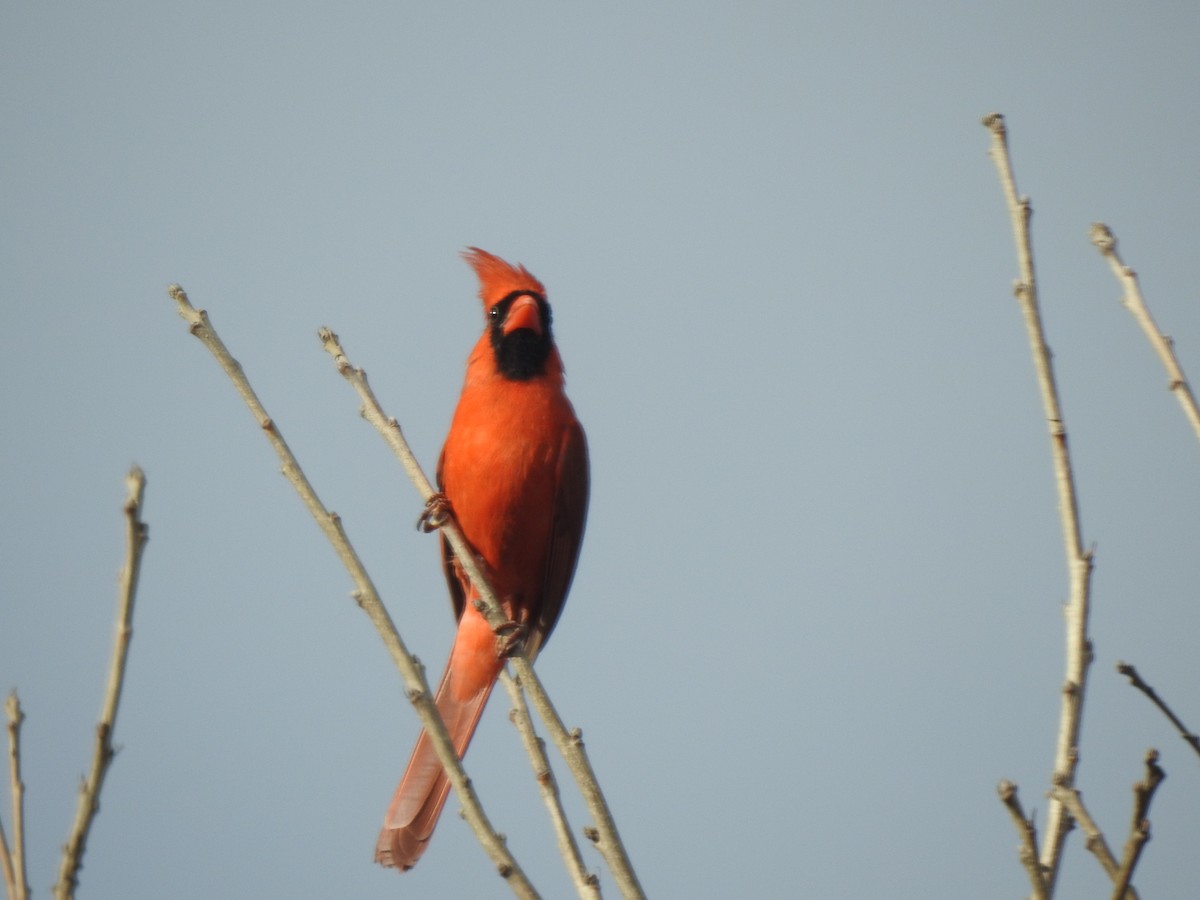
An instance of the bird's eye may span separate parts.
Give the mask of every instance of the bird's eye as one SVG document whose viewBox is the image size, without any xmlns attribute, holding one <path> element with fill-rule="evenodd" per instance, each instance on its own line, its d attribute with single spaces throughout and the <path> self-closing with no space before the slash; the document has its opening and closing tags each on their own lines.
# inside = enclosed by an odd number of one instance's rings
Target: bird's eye
<svg viewBox="0 0 1200 900">
<path fill-rule="evenodd" d="M 500 312 L 499 304 L 492 306 L 489 310 L 489 318 L 494 319 L 499 318 Z"/>
</svg>

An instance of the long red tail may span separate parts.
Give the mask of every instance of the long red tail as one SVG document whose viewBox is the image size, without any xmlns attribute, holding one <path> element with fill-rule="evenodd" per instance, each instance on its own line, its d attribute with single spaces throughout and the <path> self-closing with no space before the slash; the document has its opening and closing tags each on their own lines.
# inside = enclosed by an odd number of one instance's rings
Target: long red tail
<svg viewBox="0 0 1200 900">
<path fill-rule="evenodd" d="M 385 821 L 377 842 L 375 860 L 382 865 L 406 870 L 412 868 L 425 850 L 440 816 L 451 786 L 427 733 L 422 730 L 405 772 L 385 816 Z M 435 703 L 446 726 L 457 754 L 461 758 L 466 751 L 503 664 L 496 654 L 496 637 L 473 607 L 467 606 L 452 653 L 435 696 Z"/>
</svg>

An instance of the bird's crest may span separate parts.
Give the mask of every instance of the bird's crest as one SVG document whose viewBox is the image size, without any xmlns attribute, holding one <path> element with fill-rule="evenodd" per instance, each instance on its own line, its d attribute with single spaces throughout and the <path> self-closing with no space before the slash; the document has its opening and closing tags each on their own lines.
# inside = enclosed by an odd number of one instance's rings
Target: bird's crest
<svg viewBox="0 0 1200 900">
<path fill-rule="evenodd" d="M 479 295 L 487 308 L 514 292 L 530 292 L 545 297 L 545 289 L 538 279 L 520 265 L 514 266 L 496 256 L 476 247 L 470 247 L 461 254 L 477 275 L 480 281 Z"/>
</svg>

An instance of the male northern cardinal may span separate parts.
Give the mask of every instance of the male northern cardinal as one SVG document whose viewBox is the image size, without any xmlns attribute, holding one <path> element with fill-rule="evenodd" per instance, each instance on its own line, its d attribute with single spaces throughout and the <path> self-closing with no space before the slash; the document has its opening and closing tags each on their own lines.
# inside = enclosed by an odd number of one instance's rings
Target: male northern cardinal
<svg viewBox="0 0 1200 900">
<path fill-rule="evenodd" d="M 465 383 L 438 463 L 437 483 L 464 535 L 489 574 L 491 583 L 531 661 L 549 636 L 560 613 L 571 582 L 583 534 L 588 501 L 589 469 L 585 435 L 564 392 L 564 369 L 551 333 L 551 313 L 542 284 L 522 266 L 514 266 L 476 247 L 462 253 L 479 278 L 487 325 L 468 359 Z M 450 657 L 434 700 L 460 758 L 465 752 L 505 660 L 505 646 L 473 604 L 478 595 L 443 536 L 441 546 L 443 566 L 458 626 Z M 404 870 L 414 866 L 427 846 L 451 787 L 426 733 L 422 732 L 388 811 L 376 846 L 376 862 Z"/>
</svg>

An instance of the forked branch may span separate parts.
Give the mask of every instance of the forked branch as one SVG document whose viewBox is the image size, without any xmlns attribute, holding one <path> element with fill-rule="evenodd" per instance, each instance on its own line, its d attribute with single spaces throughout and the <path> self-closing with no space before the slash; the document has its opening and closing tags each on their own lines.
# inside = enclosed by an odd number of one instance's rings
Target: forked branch
<svg viewBox="0 0 1200 900">
<path fill-rule="evenodd" d="M 510 717 L 521 738 L 534 770 L 536 780 L 555 832 L 560 854 L 579 896 L 588 900 L 599 900 L 600 896 L 598 878 L 586 869 L 578 843 L 572 832 L 562 803 L 557 781 L 545 750 L 545 742 L 536 732 L 524 694 L 518 682 L 505 671 L 500 676 L 513 704 Z"/>
<path fill-rule="evenodd" d="M 1158 753 L 1153 748 L 1147 751 L 1145 758 L 1146 773 L 1144 779 L 1133 786 L 1134 796 L 1133 812 L 1129 837 L 1126 843 L 1121 867 L 1117 877 L 1114 881 L 1113 900 L 1122 900 L 1141 854 L 1150 838 L 1149 808 L 1155 792 L 1157 788 L 1165 778 L 1165 773 L 1158 764 Z"/>
<path fill-rule="evenodd" d="M 1086 836 L 1085 845 L 1096 857 L 1111 880 L 1116 882 L 1120 876 L 1121 866 L 1113 855 L 1103 834 L 1083 804 L 1081 793 L 1075 788 L 1055 787 L 1052 793 L 1055 798 L 1062 802 L 1073 819 L 1080 825 Z M 1130 886 L 1125 889 L 1124 900 L 1138 900 L 1138 893 Z"/>
</svg>

